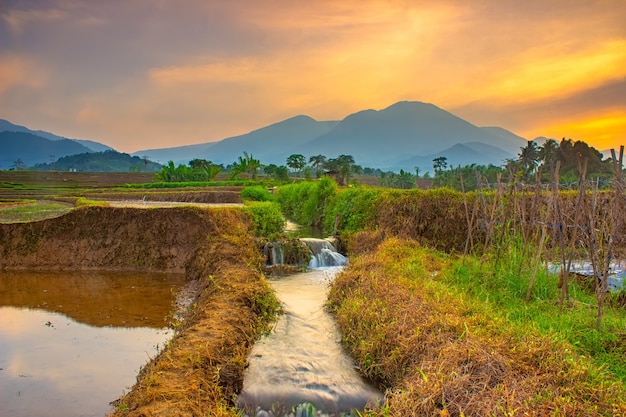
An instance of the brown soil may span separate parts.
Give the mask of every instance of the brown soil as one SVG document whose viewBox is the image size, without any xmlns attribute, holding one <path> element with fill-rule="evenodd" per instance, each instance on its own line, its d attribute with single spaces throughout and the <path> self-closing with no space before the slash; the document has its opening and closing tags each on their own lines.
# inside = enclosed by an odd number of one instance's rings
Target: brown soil
<svg viewBox="0 0 626 417">
<path fill-rule="evenodd" d="M 177 332 L 166 348 L 141 371 L 136 384 L 129 393 L 116 402 L 115 416 L 235 416 L 233 397 L 241 389 L 246 359 L 252 344 L 273 316 L 279 305 L 271 289 L 259 271 L 262 260 L 248 227 L 249 219 L 242 210 L 228 208 L 206 209 L 187 207 L 148 210 L 124 208 L 92 207 L 77 209 L 59 218 L 24 224 L 0 224 L 0 268 L 47 269 L 90 269 L 184 271 L 189 279 L 197 280 L 198 295 Z"/>
<path fill-rule="evenodd" d="M 0 183 L 2 182 L 42 187 L 76 187 L 87 188 L 91 187 L 104 188 L 122 186 L 126 184 L 135 183 L 150 183 L 155 177 L 155 173 L 139 172 L 71 172 L 49 171 L 0 171 Z"/>
<path fill-rule="evenodd" d="M 41 269 L 113 269 L 176 272 L 184 272 L 189 258 L 198 250 L 198 246 L 209 236 L 219 234 L 217 220 L 222 209 L 215 212 L 200 208 L 182 207 L 169 209 L 161 208 L 146 210 L 100 207 L 88 207 L 76 209 L 58 218 L 23 224 L 0 224 L 0 268 Z"/>
<path fill-rule="evenodd" d="M 97 200 L 138 200 L 150 202 L 168 201 L 173 202 L 210 203 L 243 203 L 240 197 L 241 187 L 217 187 L 214 189 L 201 188 L 153 190 L 139 190 L 112 192 L 89 192 L 84 194 L 86 198 Z"/>
</svg>

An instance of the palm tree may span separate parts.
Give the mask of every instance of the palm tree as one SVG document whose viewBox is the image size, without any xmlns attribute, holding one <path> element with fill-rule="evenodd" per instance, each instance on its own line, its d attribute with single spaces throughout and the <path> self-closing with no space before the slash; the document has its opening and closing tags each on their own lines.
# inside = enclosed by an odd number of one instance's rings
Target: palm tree
<svg viewBox="0 0 626 417">
<path fill-rule="evenodd" d="M 326 157 L 324 155 L 318 154 L 320 155 L 311 156 L 309 159 L 309 163 L 310 163 L 315 167 L 316 173 L 316 177 L 319 178 L 320 176 L 320 167 L 322 167 L 326 161 Z"/>
<path fill-rule="evenodd" d="M 556 140 L 552 139 L 547 139 L 543 146 L 539 148 L 538 153 L 538 159 L 543 162 L 544 165 L 548 165 L 553 164 L 558 160 L 559 148 L 559 144 Z"/>
<path fill-rule="evenodd" d="M 293 154 L 288 157 L 286 161 L 286 165 L 291 168 L 295 171 L 301 171 L 306 165 L 306 160 L 304 156 L 300 154 Z"/>
<path fill-rule="evenodd" d="M 521 151 L 518 156 L 518 160 L 525 169 L 531 173 L 533 173 L 538 164 L 539 158 L 539 151 L 537 143 L 534 141 L 529 141 L 526 147 L 521 148 Z"/>
<path fill-rule="evenodd" d="M 171 159 L 167 164 L 162 167 L 160 172 L 157 173 L 157 178 L 162 181 L 167 182 L 174 181 L 174 178 L 176 174 L 176 168 L 174 163 Z"/>
<path fill-rule="evenodd" d="M 245 157 L 239 156 L 238 161 L 232 164 L 229 170 L 229 179 L 233 180 L 237 178 L 241 175 L 248 172 L 248 162 L 247 153 L 244 152 Z"/>
<path fill-rule="evenodd" d="M 201 170 L 206 177 L 207 181 L 211 181 L 220 173 L 222 169 L 220 166 L 216 165 L 210 163 L 208 166 L 205 166 L 201 168 Z"/>
<path fill-rule="evenodd" d="M 353 157 L 350 155 L 340 155 L 337 159 L 341 185 L 345 185 L 349 182 L 351 175 L 353 172 L 353 166 L 355 162 Z"/>
</svg>

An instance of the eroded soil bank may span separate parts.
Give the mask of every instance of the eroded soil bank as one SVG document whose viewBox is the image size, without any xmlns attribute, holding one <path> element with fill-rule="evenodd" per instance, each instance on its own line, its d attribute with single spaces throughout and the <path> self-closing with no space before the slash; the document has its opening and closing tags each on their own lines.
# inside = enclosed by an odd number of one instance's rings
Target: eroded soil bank
<svg viewBox="0 0 626 417">
<path fill-rule="evenodd" d="M 269 286 L 259 271 L 262 258 L 258 252 L 249 228 L 249 219 L 242 210 L 229 208 L 203 209 L 190 207 L 161 209 L 135 209 L 100 207 L 76 209 L 60 218 L 25 224 L 0 224 L 0 269 L 92 269 L 185 272 L 189 280 L 197 280 L 198 295 L 186 317 L 168 346 L 144 367 L 131 391 L 117 402 L 115 416 L 150 416 L 235 415 L 233 404 L 234 395 L 241 389 L 246 358 L 253 343 L 278 305 Z"/>
<path fill-rule="evenodd" d="M 161 208 L 145 210 L 125 208 L 87 207 L 78 209 L 58 218 L 23 224 L 0 224 L 0 268 L 33 269 L 90 269 L 183 272 L 189 267 L 189 263 L 200 251 L 202 245 L 219 238 L 226 223 L 233 222 L 231 226 L 239 224 L 245 218 L 240 214 L 223 210 L 204 210 L 197 208 Z"/>
</svg>

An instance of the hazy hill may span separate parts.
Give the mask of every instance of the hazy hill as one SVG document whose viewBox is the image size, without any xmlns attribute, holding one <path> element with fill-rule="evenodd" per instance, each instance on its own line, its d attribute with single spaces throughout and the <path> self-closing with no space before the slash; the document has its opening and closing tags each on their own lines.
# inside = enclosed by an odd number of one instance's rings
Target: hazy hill
<svg viewBox="0 0 626 417">
<path fill-rule="evenodd" d="M 416 156 L 397 162 L 397 166 L 407 167 L 403 169 L 413 172 L 417 166 L 422 174 L 427 171 L 433 173 L 433 159 L 445 156 L 449 167 L 464 166 L 473 164 L 480 165 L 487 165 L 492 164 L 498 166 L 504 165 L 506 159 L 510 158 L 511 155 L 499 148 L 479 142 L 472 142 L 463 144 L 457 144 L 443 151 L 428 155 Z"/>
<path fill-rule="evenodd" d="M 227 165 L 235 161 L 245 151 L 251 154 L 265 164 L 275 163 L 283 166 L 287 158 L 301 145 L 330 131 L 339 122 L 333 121 L 319 122 L 310 117 L 300 115 L 242 135 L 225 139 L 216 143 L 201 156 L 215 163 L 222 163 Z"/>
<path fill-rule="evenodd" d="M 497 137 L 501 139 L 497 147 L 507 152 L 516 156 L 520 153 L 521 149 L 519 148 L 526 147 L 528 140 L 505 129 L 500 127 L 481 127 L 480 129 L 488 132 Z"/>
<path fill-rule="evenodd" d="M 161 165 L 148 160 L 143 159 L 137 156 L 131 156 L 127 154 L 114 151 L 105 151 L 103 152 L 93 152 L 76 154 L 67 156 L 60 158 L 54 163 L 39 164 L 32 168 L 38 170 L 52 170 L 63 171 L 74 170 L 82 172 L 126 172 L 130 171 L 145 172 L 156 172 L 161 169 Z"/>
<path fill-rule="evenodd" d="M 176 164 L 186 163 L 195 158 L 201 158 L 209 160 L 214 163 L 228 165 L 236 161 L 238 157 L 243 155 L 244 151 L 258 159 L 264 164 L 273 164 L 284 165 L 287 157 L 292 154 L 291 150 L 296 147 L 331 130 L 338 122 L 333 121 L 319 122 L 307 116 L 299 115 L 245 134 L 227 138 L 220 141 L 201 144 L 159 149 L 150 149 L 133 153 L 133 155 L 148 155 L 151 159 L 164 163 L 172 159 Z"/>
<path fill-rule="evenodd" d="M 431 104 L 418 102 L 399 102 L 381 111 L 367 110 L 350 115 L 343 120 L 331 131 L 309 142 L 297 149 L 298 153 L 306 155 L 321 154 L 332 157 L 342 154 L 351 154 L 361 166 L 385 169 L 400 169 L 412 170 L 413 166 L 404 165 L 409 157 L 440 155 L 450 158 L 444 151 L 458 144 L 479 143 L 500 149 L 504 155 L 515 155 L 521 146 L 525 146 L 527 141 L 512 134 L 506 135 L 501 131 L 494 133 L 493 128 L 480 128 L 454 115 Z M 499 160 L 492 160 L 493 164 L 500 164 Z"/>
<path fill-rule="evenodd" d="M 446 156 L 450 165 L 485 164 L 502 165 L 507 158 L 517 158 L 521 148 L 527 145 L 527 140 L 500 127 L 478 127 L 432 104 L 405 100 L 382 110 L 366 110 L 354 113 L 339 121 L 317 121 L 307 116 L 301 115 L 237 136 L 227 138 L 217 142 L 137 151 L 131 155 L 166 164 L 171 159 L 177 164 L 186 164 L 194 158 L 203 158 L 218 164 L 230 165 L 246 152 L 265 164 L 284 165 L 288 156 L 292 154 L 301 154 L 308 158 L 320 154 L 333 159 L 342 154 L 351 155 L 360 166 L 397 171 L 401 168 L 412 172 L 417 165 L 423 171 L 432 169 L 432 158 Z M 0 129 L 21 129 L 32 133 L 33 131 L 0 119 Z M 43 151 L 46 157 L 35 162 L 42 163 L 50 161 L 50 155 L 63 156 L 69 154 L 56 151 Z M 9 154 L 0 166 L 7 168 L 18 157 Z M 37 135 L 49 135 L 57 139 L 61 137 L 37 130 Z M 8 155 L 0 147 L 1 156 Z"/>
<path fill-rule="evenodd" d="M 151 160 L 159 163 L 165 165 L 171 160 L 177 165 L 182 164 L 188 164 L 189 161 L 196 158 L 205 158 L 202 155 L 206 154 L 207 150 L 216 143 L 208 143 L 180 146 L 171 148 L 153 149 L 140 150 L 131 154 L 132 156 L 145 157 Z"/>
<path fill-rule="evenodd" d="M 48 162 L 59 157 L 80 153 L 91 152 L 90 149 L 75 141 L 67 139 L 63 139 L 52 141 L 30 133 L 24 132 L 13 132 L 5 131 L 0 133 L 0 169 L 8 169 L 14 166 L 14 163 L 19 159 L 27 166 Z"/>
<path fill-rule="evenodd" d="M 432 104 L 417 102 L 400 102 L 382 110 L 365 110 L 350 115 L 341 121 L 319 122 L 307 116 L 297 116 L 246 134 L 207 144 L 140 151 L 132 155 L 146 155 L 163 163 L 170 159 L 178 163 L 185 163 L 194 158 L 202 158 L 227 165 L 235 161 L 246 151 L 265 164 L 273 163 L 283 165 L 290 154 L 303 154 L 306 158 L 320 154 L 333 159 L 342 154 L 352 155 L 360 166 L 396 170 L 401 168 L 412 171 L 416 165 L 423 170 L 432 170 L 432 158 L 445 155 L 452 165 L 464 165 L 473 163 L 502 165 L 507 158 L 515 158 L 522 147 L 528 143 L 525 139 L 499 127 L 478 127 Z M 461 144 L 466 147 L 455 146 Z"/>
<path fill-rule="evenodd" d="M 4 119 L 0 119 L 0 132 L 19 132 L 30 133 L 35 135 L 52 141 L 67 140 L 71 140 L 79 143 L 86 147 L 92 151 L 97 152 L 114 149 L 101 143 L 89 140 L 77 139 L 70 139 L 40 130 L 32 130 L 22 126 L 14 124 Z"/>
</svg>

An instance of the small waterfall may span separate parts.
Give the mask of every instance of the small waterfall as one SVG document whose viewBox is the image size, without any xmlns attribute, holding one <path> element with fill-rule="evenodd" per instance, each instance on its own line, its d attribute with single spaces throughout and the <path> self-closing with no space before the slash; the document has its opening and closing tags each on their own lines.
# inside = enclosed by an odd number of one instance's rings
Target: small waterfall
<svg viewBox="0 0 626 417">
<path fill-rule="evenodd" d="M 301 238 L 300 240 L 307 245 L 312 254 L 312 257 L 309 263 L 309 269 L 315 269 L 323 267 L 342 266 L 347 263 L 347 258 L 335 250 L 337 249 L 326 239 L 306 238 Z"/>
<path fill-rule="evenodd" d="M 314 269 L 326 267 L 341 266 L 347 264 L 347 258 L 338 252 L 333 244 L 328 239 L 306 238 L 301 238 L 267 243 L 263 248 L 263 254 L 266 260 L 267 265 L 271 266 L 280 265 L 292 265 L 300 268 L 306 266 L 310 269 Z"/>
<path fill-rule="evenodd" d="M 266 243 L 262 250 L 269 266 L 277 266 L 279 261 L 299 269 L 286 275 L 270 275 L 269 280 L 284 308 L 284 314 L 280 316 L 271 333 L 264 336 L 256 342 L 248 359 L 249 365 L 244 376 L 243 387 L 237 398 L 237 406 L 245 417 L 336 417 L 360 414 L 367 404 L 374 405 L 384 403 L 384 394 L 359 375 L 354 363 L 341 344 L 341 336 L 332 316 L 325 309 L 324 305 L 330 283 L 347 263 L 347 258 L 336 251 L 331 239 L 299 238 Z M 301 269 L 308 265 L 309 270 L 305 272 Z"/>
<path fill-rule="evenodd" d="M 271 256 L 272 264 L 280 265 L 284 264 L 284 250 L 283 246 L 279 245 L 273 245 L 271 249 Z"/>
</svg>

